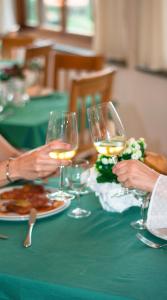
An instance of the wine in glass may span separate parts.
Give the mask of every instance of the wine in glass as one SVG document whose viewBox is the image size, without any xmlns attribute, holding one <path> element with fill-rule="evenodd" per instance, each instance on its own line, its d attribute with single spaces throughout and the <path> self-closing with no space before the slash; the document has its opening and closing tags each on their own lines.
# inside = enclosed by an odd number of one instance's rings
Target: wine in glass
<svg viewBox="0 0 167 300">
<path fill-rule="evenodd" d="M 64 160 L 68 160 L 69 161 L 75 156 L 78 146 L 78 130 L 76 113 L 74 112 L 62 112 L 52 111 L 51 113 L 50 111 L 50 116 L 48 126 L 46 139 L 46 143 L 50 142 L 54 140 L 61 140 L 62 144 L 60 142 L 60 148 L 56 148 L 55 150 L 52 150 L 49 154 L 50 157 L 60 161 L 60 185 L 59 190 L 55 191 L 55 192 L 48 195 L 48 197 L 52 200 L 56 199 L 57 200 L 62 201 L 72 199 L 74 198 L 74 196 L 68 193 L 63 191 L 63 170 L 64 166 L 63 164 Z M 63 143 L 68 146 L 69 147 L 62 147 Z"/>
<path fill-rule="evenodd" d="M 87 181 L 89 177 L 90 168 L 89 161 L 88 161 L 84 159 L 75 159 L 71 162 L 73 163 L 67 168 L 68 172 L 68 177 L 70 185 L 71 188 L 75 191 L 77 200 L 77 207 L 71 210 L 68 214 L 68 216 L 75 218 L 79 218 L 88 217 L 91 213 L 91 211 L 81 208 L 80 201 L 80 195 L 83 189 L 86 185 Z"/>
</svg>

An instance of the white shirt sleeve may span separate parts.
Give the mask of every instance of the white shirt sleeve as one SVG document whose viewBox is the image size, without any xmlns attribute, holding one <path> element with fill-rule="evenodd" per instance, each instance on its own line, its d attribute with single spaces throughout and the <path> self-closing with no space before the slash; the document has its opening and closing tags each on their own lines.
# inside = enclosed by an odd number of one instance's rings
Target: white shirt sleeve
<svg viewBox="0 0 167 300">
<path fill-rule="evenodd" d="M 167 228 L 167 176 L 161 175 L 160 175 L 157 180 L 153 190 L 148 211 L 147 222 L 147 227 L 150 228 Z"/>
</svg>

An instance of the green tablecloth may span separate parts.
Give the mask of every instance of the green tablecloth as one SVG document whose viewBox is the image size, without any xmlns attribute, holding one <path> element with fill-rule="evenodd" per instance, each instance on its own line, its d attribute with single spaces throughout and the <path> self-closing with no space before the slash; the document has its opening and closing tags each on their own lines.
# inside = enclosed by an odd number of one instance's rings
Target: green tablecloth
<svg viewBox="0 0 167 300">
<path fill-rule="evenodd" d="M 0 232 L 10 236 L 9 240 L 0 240 L 0 299 L 5 299 L 44 300 L 48 299 L 69 300 L 89 300 L 93 299 L 102 300 L 123 300 L 121 299 L 134 300 L 156 300 L 167 299 L 167 269 L 166 265 L 167 257 L 167 252 L 163 249 L 156 250 L 147 247 L 137 240 L 135 236 L 136 231 L 130 227 L 129 223 L 139 217 L 139 208 L 132 208 L 122 214 L 114 214 L 103 211 L 97 198 L 92 194 L 82 197 L 82 205 L 92 210 L 92 215 L 86 219 L 78 220 L 69 218 L 66 211 L 54 216 L 38 221 L 34 229 L 33 236 L 33 244 L 31 248 L 23 248 L 23 241 L 27 228 L 27 222 L 0 222 Z"/>
<path fill-rule="evenodd" d="M 34 148 L 40 146 L 45 143 L 47 126 L 48 125 L 49 113 L 51 110 L 66 111 L 68 108 L 68 96 L 64 93 L 56 93 L 51 95 L 43 97 L 37 97 L 27 103 L 27 105 L 23 107 L 18 107 L 10 108 L 9 113 L 12 109 L 12 114 L 7 117 L 2 121 L 0 121 L 0 132 L 10 143 L 19 148 Z M 5 113 L 8 114 L 8 111 Z"/>
</svg>

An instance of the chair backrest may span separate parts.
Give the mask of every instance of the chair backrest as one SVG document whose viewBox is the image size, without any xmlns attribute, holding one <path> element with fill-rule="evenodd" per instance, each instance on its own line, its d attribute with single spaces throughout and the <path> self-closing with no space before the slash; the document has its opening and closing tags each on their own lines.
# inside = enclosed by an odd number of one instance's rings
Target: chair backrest
<svg viewBox="0 0 167 300">
<path fill-rule="evenodd" d="M 77 71 L 77 74 L 82 71 L 86 71 L 89 72 L 101 70 L 104 66 L 104 59 L 101 55 L 89 56 L 76 55 L 61 53 L 54 53 L 53 56 L 54 56 L 53 63 L 53 75 L 54 81 L 53 86 L 57 91 L 59 88 L 59 74 L 61 70 L 66 72 L 65 81 L 65 88 L 69 90 L 70 72 L 71 71 Z"/>
<path fill-rule="evenodd" d="M 18 34 L 20 35 L 7 35 L 2 38 L 2 57 L 5 58 L 9 59 L 14 58 L 15 53 L 17 48 L 23 48 L 31 44 L 32 44 L 35 39 L 35 37 L 34 36 L 22 35 Z"/>
<path fill-rule="evenodd" d="M 25 54 L 25 67 L 27 67 L 28 68 L 30 63 L 34 60 L 37 59 L 42 59 L 42 68 L 43 73 L 41 85 L 43 86 L 47 86 L 48 82 L 49 70 L 49 56 L 51 51 L 52 45 L 51 43 L 46 43 L 48 44 L 34 45 L 36 44 L 26 47 Z M 43 63 L 44 61 L 44 65 Z"/>
<path fill-rule="evenodd" d="M 70 96 L 69 111 L 73 112 L 77 112 L 79 108 L 79 125 L 80 131 L 79 138 L 80 136 L 79 152 L 88 151 L 86 150 L 92 149 L 92 143 L 88 129 L 87 122 L 86 112 L 88 96 L 89 96 L 89 106 L 98 104 L 96 100 L 98 94 L 98 101 L 105 102 L 111 100 L 112 94 L 112 90 L 113 80 L 116 69 L 108 68 L 103 70 L 95 72 L 94 73 L 85 75 L 79 78 L 73 79 L 72 83 Z"/>
</svg>

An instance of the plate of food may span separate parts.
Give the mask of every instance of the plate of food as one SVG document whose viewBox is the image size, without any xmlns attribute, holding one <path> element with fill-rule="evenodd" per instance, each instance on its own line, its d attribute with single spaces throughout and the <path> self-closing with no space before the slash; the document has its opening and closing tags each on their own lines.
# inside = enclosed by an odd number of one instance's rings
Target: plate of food
<svg viewBox="0 0 167 300">
<path fill-rule="evenodd" d="M 0 220 L 9 221 L 21 221 L 28 220 L 30 211 L 34 207 L 37 211 L 37 219 L 45 218 L 59 213 L 68 208 L 70 204 L 70 200 L 66 201 L 62 201 L 52 200 L 48 199 L 47 195 L 49 192 L 53 192 L 53 189 L 47 189 L 41 185 L 26 184 L 21 186 L 8 187 L 0 189 Z"/>
</svg>

